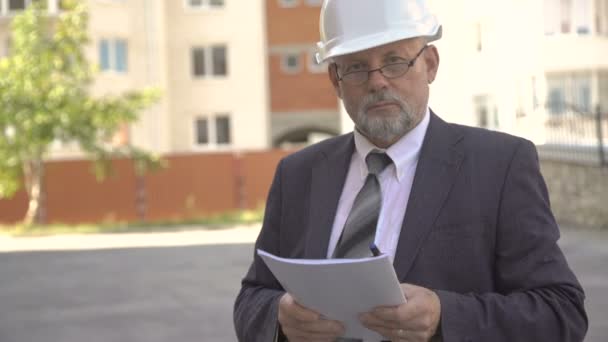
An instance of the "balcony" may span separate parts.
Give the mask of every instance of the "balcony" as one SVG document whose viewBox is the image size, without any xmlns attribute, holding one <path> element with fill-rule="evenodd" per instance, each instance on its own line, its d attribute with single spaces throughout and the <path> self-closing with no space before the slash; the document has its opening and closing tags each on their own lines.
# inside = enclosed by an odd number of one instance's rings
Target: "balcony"
<svg viewBox="0 0 608 342">
<path fill-rule="evenodd" d="M 567 35 L 558 35 L 560 36 L 547 37 L 543 43 L 543 53 L 545 70 L 549 72 L 554 71 L 588 69 L 608 69 L 608 59 L 605 57 L 608 56 L 608 36 L 592 35 L 587 36 Z"/>
</svg>

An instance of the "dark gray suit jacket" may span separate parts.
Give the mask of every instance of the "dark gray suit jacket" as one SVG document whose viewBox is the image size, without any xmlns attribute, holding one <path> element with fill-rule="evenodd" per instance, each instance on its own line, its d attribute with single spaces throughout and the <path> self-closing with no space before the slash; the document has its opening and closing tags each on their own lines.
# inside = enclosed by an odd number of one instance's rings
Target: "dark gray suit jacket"
<svg viewBox="0 0 608 342">
<path fill-rule="evenodd" d="M 587 329 L 587 319 L 584 307 L 584 293 L 557 244 L 559 230 L 550 209 L 547 190 L 540 172 L 535 146 L 527 140 L 495 132 L 447 123 L 432 113 L 430 124 L 423 144 L 397 248 L 394 265 L 399 281 L 435 289 L 441 301 L 441 330 L 444 341 L 581 341 Z M 354 148 L 353 134 L 346 134 L 306 148 L 283 159 L 279 164 L 269 193 L 263 227 L 255 247 L 283 257 L 298 258 L 325 258 L 334 218 Z M 285 292 L 260 258 L 256 254 L 235 303 L 234 321 L 238 339 L 243 342 L 272 341 L 277 324 L 278 299 Z"/>
</svg>

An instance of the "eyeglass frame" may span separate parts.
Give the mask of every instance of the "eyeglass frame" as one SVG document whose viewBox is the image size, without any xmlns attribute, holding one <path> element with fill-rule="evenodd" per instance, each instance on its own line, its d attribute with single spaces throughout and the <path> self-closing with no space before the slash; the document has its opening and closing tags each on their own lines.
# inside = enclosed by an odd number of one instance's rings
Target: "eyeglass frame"
<svg viewBox="0 0 608 342">
<path fill-rule="evenodd" d="M 369 81 L 370 74 L 378 70 L 382 76 L 388 79 L 393 79 L 401 77 L 405 75 L 415 63 L 418 58 L 425 50 L 429 45 L 424 45 L 415 56 L 414 58 L 407 62 L 402 62 L 392 63 L 386 64 L 378 68 L 368 70 L 354 71 L 346 73 L 341 76 L 338 72 L 338 64 L 334 62 L 335 68 L 335 73 L 338 81 L 346 83 L 353 86 L 361 85 Z M 383 70 L 384 68 L 396 65 L 400 65 L 406 63 L 407 67 L 404 72 L 399 75 L 393 76 L 390 77 L 384 74 Z M 358 73 L 362 74 L 366 72 L 367 77 L 360 82 L 352 83 L 348 81 L 344 81 L 344 77 L 350 75 Z"/>
</svg>

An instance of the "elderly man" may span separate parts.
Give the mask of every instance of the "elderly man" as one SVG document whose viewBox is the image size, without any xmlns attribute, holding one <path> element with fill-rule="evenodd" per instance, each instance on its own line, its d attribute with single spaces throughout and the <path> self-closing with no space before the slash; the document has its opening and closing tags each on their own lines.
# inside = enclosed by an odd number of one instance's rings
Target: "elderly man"
<svg viewBox="0 0 608 342">
<path fill-rule="evenodd" d="M 391 258 L 407 302 L 399 306 L 374 308 L 360 315 L 363 325 L 392 341 L 582 341 L 587 328 L 583 291 L 558 246 L 559 231 L 550 209 L 547 191 L 541 174 L 534 145 L 523 139 L 490 131 L 446 123 L 428 108 L 429 86 L 435 79 L 439 65 L 438 49 L 429 43 L 441 37 L 441 27 L 422 0 L 326 0 L 323 5 L 318 59 L 329 62 L 329 77 L 356 127 L 354 132 L 313 145 L 287 157 L 279 163 L 269 194 L 264 222 L 256 247 L 284 257 L 297 258 L 353 258 L 369 256 L 368 243 L 373 242 Z M 343 325 L 299 304 L 284 290 L 258 256 L 254 257 L 235 304 L 235 328 L 240 341 L 343 341 Z"/>
</svg>

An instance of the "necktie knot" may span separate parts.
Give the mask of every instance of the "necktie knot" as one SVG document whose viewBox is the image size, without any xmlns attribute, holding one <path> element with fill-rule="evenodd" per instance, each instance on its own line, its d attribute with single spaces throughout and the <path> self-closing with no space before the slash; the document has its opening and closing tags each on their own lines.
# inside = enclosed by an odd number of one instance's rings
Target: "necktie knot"
<svg viewBox="0 0 608 342">
<path fill-rule="evenodd" d="M 368 172 L 371 174 L 377 175 L 392 162 L 391 158 L 387 154 L 383 152 L 370 152 L 366 158 L 366 163 L 368 168 Z"/>
</svg>

